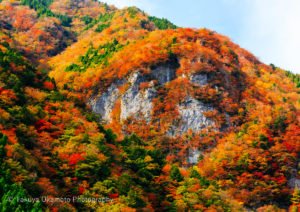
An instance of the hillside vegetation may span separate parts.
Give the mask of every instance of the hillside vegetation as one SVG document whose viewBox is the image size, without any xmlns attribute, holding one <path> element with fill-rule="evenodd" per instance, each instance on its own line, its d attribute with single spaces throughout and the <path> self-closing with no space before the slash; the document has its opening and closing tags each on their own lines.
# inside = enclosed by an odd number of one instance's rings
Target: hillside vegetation
<svg viewBox="0 0 300 212">
<path fill-rule="evenodd" d="M 300 180 L 300 128 L 299 124 L 300 92 L 299 76 L 275 66 L 264 64 L 249 52 L 235 44 L 227 37 L 207 29 L 194 29 L 178 27 L 166 19 L 151 16 L 135 7 L 120 9 L 100 2 L 89 0 L 1 0 L 0 5 L 0 167 L 0 211 L 232 211 L 300 211 L 300 190 L 294 187 Z M 23 198 L 31 201 L 19 201 Z"/>
</svg>

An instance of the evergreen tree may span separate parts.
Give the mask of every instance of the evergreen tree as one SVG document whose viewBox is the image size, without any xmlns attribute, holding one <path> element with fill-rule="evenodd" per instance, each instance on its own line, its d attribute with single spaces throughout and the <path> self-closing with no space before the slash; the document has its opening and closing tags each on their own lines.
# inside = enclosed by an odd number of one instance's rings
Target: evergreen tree
<svg viewBox="0 0 300 212">
<path fill-rule="evenodd" d="M 6 167 L 6 165 L 3 160 L 5 156 L 5 150 L 4 148 L 7 143 L 7 136 L 1 133 L 0 136 L 0 157 L 1 161 L 0 170 L 1 175 L 0 182 L 0 211 L 3 212 L 10 212 L 12 211 L 21 212 L 25 211 L 40 212 L 42 211 L 42 206 L 40 202 L 26 201 L 21 201 L 22 199 L 26 199 L 30 198 L 30 197 L 26 191 L 22 186 L 22 184 L 13 183 L 11 177 L 9 170 Z"/>
<path fill-rule="evenodd" d="M 175 181 L 179 182 L 183 181 L 184 178 L 183 178 L 182 174 L 181 174 L 179 169 L 177 165 L 172 165 L 171 171 L 170 172 L 170 176 L 172 180 L 177 180 Z"/>
</svg>

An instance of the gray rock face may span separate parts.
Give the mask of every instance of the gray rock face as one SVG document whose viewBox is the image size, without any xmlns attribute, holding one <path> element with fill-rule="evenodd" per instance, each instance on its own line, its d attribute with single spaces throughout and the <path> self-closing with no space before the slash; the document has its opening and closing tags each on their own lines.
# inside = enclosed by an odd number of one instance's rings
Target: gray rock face
<svg viewBox="0 0 300 212">
<path fill-rule="evenodd" d="M 298 179 L 295 177 L 294 177 L 290 179 L 288 183 L 291 188 L 294 189 L 295 188 L 300 189 L 300 179 Z"/>
<path fill-rule="evenodd" d="M 289 184 L 291 188 L 295 188 L 300 189 L 300 179 L 292 178 L 291 180 L 290 178 Z"/>
<path fill-rule="evenodd" d="M 168 82 L 174 79 L 175 79 L 176 75 L 175 76 L 176 68 L 166 65 L 161 65 L 163 66 L 159 66 L 151 71 L 151 72 L 154 77 L 159 83 L 159 84 L 163 85 Z"/>
<path fill-rule="evenodd" d="M 198 162 L 198 158 L 200 154 L 204 154 L 202 153 L 204 152 L 197 149 L 196 149 L 192 150 L 194 149 L 189 149 L 187 160 L 188 163 L 196 163 Z"/>
<path fill-rule="evenodd" d="M 179 112 L 181 116 L 182 121 L 180 127 L 179 125 L 180 130 L 180 134 L 182 134 L 186 132 L 190 129 L 194 131 L 198 131 L 205 128 L 210 126 L 214 126 L 214 122 L 204 116 L 204 112 L 210 111 L 214 109 L 213 108 L 205 105 L 201 102 L 191 97 L 187 97 L 189 98 L 186 98 L 183 104 L 179 106 Z"/>
<path fill-rule="evenodd" d="M 100 97 L 95 97 L 90 100 L 89 104 L 94 112 L 100 114 L 103 120 L 109 123 L 111 119 L 110 115 L 114 107 L 117 100 L 121 97 L 121 110 L 120 119 L 123 120 L 131 116 L 132 116 L 138 119 L 144 119 L 149 122 L 151 120 L 152 104 L 152 100 L 156 95 L 156 90 L 152 87 L 145 89 L 147 90 L 141 91 L 139 87 L 140 84 L 147 81 L 145 77 L 139 72 L 135 72 L 130 76 L 128 80 L 123 79 L 111 84 L 107 91 L 103 93 Z M 118 89 L 126 83 L 131 84 L 127 91 L 123 95 Z"/>
<path fill-rule="evenodd" d="M 135 72 L 127 79 L 123 79 L 113 83 L 110 86 L 101 96 L 95 96 L 88 102 L 94 112 L 100 114 L 105 122 L 111 122 L 111 113 L 117 100 L 121 100 L 121 108 L 120 121 L 124 120 L 131 116 L 137 119 L 143 119 L 150 123 L 152 117 L 151 117 L 153 106 L 152 101 L 156 96 L 157 92 L 154 87 L 154 83 L 150 81 L 140 72 Z M 205 105 L 201 102 L 191 97 L 189 97 L 184 100 L 183 104 L 177 107 L 181 117 L 180 123 L 176 126 L 172 126 L 167 135 L 173 137 L 177 135 L 181 135 L 185 133 L 190 129 L 193 131 L 198 131 L 209 126 L 214 126 L 214 122 L 208 119 L 204 116 L 204 112 L 213 110 L 213 108 Z M 174 79 L 175 77 L 175 68 L 167 65 L 163 65 L 152 70 L 152 77 L 157 80 L 160 84 L 164 84 Z M 191 77 L 191 81 L 201 86 L 207 84 L 207 74 L 199 74 Z M 145 82 L 150 83 L 150 87 L 140 91 L 140 85 Z M 125 83 L 129 83 L 129 88 L 123 93 L 120 92 L 119 88 L 125 85 Z"/>
<path fill-rule="evenodd" d="M 120 119 L 123 120 L 131 116 L 140 119 L 144 119 L 149 122 L 151 120 L 152 106 L 152 100 L 156 95 L 156 91 L 153 86 L 143 91 L 140 91 L 139 87 L 141 83 L 148 81 L 140 72 L 135 72 L 130 76 L 128 80 L 124 79 L 118 81 L 111 84 L 107 91 L 100 96 L 95 96 L 89 100 L 88 104 L 89 104 L 94 112 L 100 114 L 103 120 L 109 123 L 111 119 L 110 115 L 114 107 L 117 100 L 121 97 L 121 110 Z M 178 64 L 174 63 L 167 64 L 161 65 L 151 70 L 151 74 L 153 79 L 157 80 L 159 84 L 163 85 L 171 80 L 175 79 L 176 75 L 175 74 Z M 126 83 L 130 83 L 129 89 L 123 94 L 120 93 L 119 88 Z"/>
<path fill-rule="evenodd" d="M 202 86 L 205 86 L 207 84 L 208 78 L 207 74 L 194 74 L 196 75 L 192 75 L 190 78 L 190 81 L 195 84 Z"/>
<path fill-rule="evenodd" d="M 296 179 L 295 182 L 294 186 L 298 188 L 296 189 L 300 189 L 300 179 Z"/>
<path fill-rule="evenodd" d="M 300 170 L 294 169 L 292 171 L 292 175 L 288 182 L 289 186 L 293 189 L 296 188 L 300 189 L 300 179 L 296 178 L 297 172 Z"/>
<path fill-rule="evenodd" d="M 109 122 L 111 121 L 110 113 L 111 113 L 114 107 L 114 104 L 118 99 L 121 95 L 119 89 L 119 87 L 125 83 L 125 80 L 120 80 L 116 82 L 111 84 L 107 91 L 103 93 L 100 97 L 96 98 L 95 97 L 91 99 L 88 103 L 91 107 L 93 111 L 93 112 L 97 113 L 101 115 L 103 120 Z"/>
<path fill-rule="evenodd" d="M 154 98 L 156 94 L 156 90 L 152 87 L 145 90 L 144 92 L 140 91 L 139 87 L 141 83 L 146 82 L 146 79 L 139 73 L 135 73 L 129 78 L 129 83 L 130 81 L 131 85 L 130 87 L 122 97 L 121 100 L 121 120 L 123 120 L 130 116 L 134 116 L 136 118 L 140 118 L 139 115 L 142 115 L 142 119 L 143 117 L 147 122 L 151 121 L 152 103 L 152 99 Z"/>
</svg>

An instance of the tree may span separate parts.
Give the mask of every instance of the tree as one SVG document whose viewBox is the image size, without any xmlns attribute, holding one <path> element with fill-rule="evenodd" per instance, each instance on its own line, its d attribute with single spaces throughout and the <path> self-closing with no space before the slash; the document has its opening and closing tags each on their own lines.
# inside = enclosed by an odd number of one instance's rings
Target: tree
<svg viewBox="0 0 300 212">
<path fill-rule="evenodd" d="M 177 165 L 172 165 L 172 167 L 170 171 L 170 176 L 172 180 L 177 180 L 175 181 L 179 182 L 183 181 L 184 178 L 183 178 L 182 174 L 181 174 L 179 169 Z"/>
<path fill-rule="evenodd" d="M 131 190 L 128 193 L 128 204 L 130 207 L 137 208 L 142 208 L 146 206 L 146 204 L 142 198 L 141 199 L 141 195 L 137 190 L 133 189 L 129 189 Z"/>
<path fill-rule="evenodd" d="M 291 199 L 292 203 L 296 205 L 300 205 L 300 190 L 296 187 L 295 187 L 292 198 Z"/>
<path fill-rule="evenodd" d="M 30 197 L 27 192 L 22 186 L 22 184 L 13 183 L 12 180 L 10 173 L 11 172 L 6 165 L 3 160 L 3 159 L 5 155 L 5 151 L 4 146 L 6 145 L 7 141 L 7 136 L 1 133 L 0 138 L 0 174 L 1 174 L 0 181 L 0 211 L 6 212 L 15 211 L 24 211 L 41 212 L 42 210 L 42 206 L 40 202 L 25 201 L 21 201 L 22 198 L 25 199 Z"/>
</svg>

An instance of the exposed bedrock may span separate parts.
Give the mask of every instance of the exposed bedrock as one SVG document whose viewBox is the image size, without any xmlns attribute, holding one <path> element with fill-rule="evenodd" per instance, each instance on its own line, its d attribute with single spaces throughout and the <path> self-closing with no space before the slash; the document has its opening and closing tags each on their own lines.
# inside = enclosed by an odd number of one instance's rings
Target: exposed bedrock
<svg viewBox="0 0 300 212">
<path fill-rule="evenodd" d="M 214 126 L 214 122 L 211 120 L 205 117 L 204 113 L 208 111 L 212 111 L 214 109 L 211 107 L 206 105 L 192 97 L 189 97 L 184 100 L 183 104 L 179 105 L 179 112 L 181 116 L 181 123 L 179 127 L 180 132 L 181 134 L 186 132 L 190 129 L 193 131 L 198 131 L 207 127 Z"/>
<path fill-rule="evenodd" d="M 195 74 L 190 77 L 190 81 L 195 84 L 202 86 L 205 86 L 207 83 L 208 79 L 208 75 L 205 73 L 201 74 Z"/>
<path fill-rule="evenodd" d="M 300 189 L 300 178 L 298 177 L 297 176 L 298 171 L 299 173 L 299 169 L 293 169 L 292 171 L 292 175 L 288 182 L 289 186 L 293 189 L 295 188 Z"/>
<path fill-rule="evenodd" d="M 123 120 L 130 116 L 134 116 L 136 119 L 143 117 L 146 121 L 150 122 L 151 120 L 152 104 L 152 100 L 156 95 L 156 91 L 153 87 L 153 86 L 143 91 L 141 91 L 139 87 L 141 83 L 146 82 L 146 79 L 142 74 L 138 73 L 134 73 L 129 79 L 130 87 L 121 98 L 121 120 Z"/>
<path fill-rule="evenodd" d="M 193 164 L 194 164 L 198 163 L 198 159 L 201 153 L 202 155 L 203 153 L 204 152 L 197 149 L 189 149 L 188 152 L 187 162 Z"/>
<path fill-rule="evenodd" d="M 119 80 L 116 82 L 111 84 L 106 92 L 105 92 L 100 96 L 96 96 L 92 97 L 88 103 L 91 107 L 93 111 L 94 112 L 101 115 L 102 119 L 107 122 L 109 122 L 112 120 L 111 119 L 110 115 L 115 105 L 115 103 L 121 95 L 119 89 L 120 86 L 124 85 L 125 81 L 124 78 L 123 80 Z"/>
<path fill-rule="evenodd" d="M 133 117 L 137 119 L 142 119 L 151 122 L 152 117 L 151 117 L 153 106 L 152 100 L 157 96 L 157 91 L 153 83 L 155 79 L 162 87 L 166 83 L 175 79 L 176 65 L 164 64 L 151 69 L 150 77 L 138 71 L 134 72 L 127 78 L 116 81 L 110 85 L 106 91 L 99 96 L 99 95 L 94 96 L 89 102 L 94 112 L 100 114 L 103 120 L 108 123 L 111 122 L 111 114 L 117 102 L 120 101 L 120 121 L 127 119 L 129 117 Z M 185 134 L 190 129 L 193 131 L 198 131 L 210 126 L 214 127 L 214 122 L 204 116 L 205 112 L 213 110 L 213 108 L 190 96 L 189 95 L 177 108 L 181 118 L 178 125 L 172 127 L 167 133 L 168 136 L 173 136 Z M 190 76 L 191 82 L 198 85 L 203 86 L 207 84 L 207 79 L 208 77 L 206 73 L 200 73 Z M 147 87 L 143 89 L 140 88 L 142 83 L 147 83 Z"/>
<path fill-rule="evenodd" d="M 161 65 L 151 70 L 151 74 L 153 75 L 154 79 L 156 79 L 157 80 L 159 84 L 163 85 L 168 82 L 174 80 L 176 76 L 175 74 L 176 70 L 173 66 L 169 65 Z"/>
</svg>

